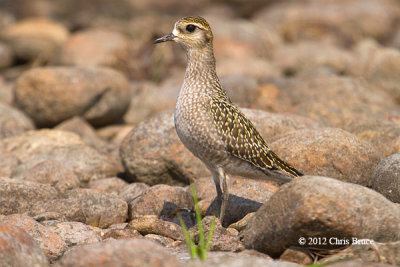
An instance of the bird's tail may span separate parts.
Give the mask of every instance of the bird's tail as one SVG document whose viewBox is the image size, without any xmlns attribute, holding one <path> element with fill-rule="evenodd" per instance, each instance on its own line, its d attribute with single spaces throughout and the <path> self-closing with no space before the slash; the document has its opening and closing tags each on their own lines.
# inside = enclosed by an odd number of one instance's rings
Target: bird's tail
<svg viewBox="0 0 400 267">
<path fill-rule="evenodd" d="M 279 158 L 273 151 L 269 151 L 271 152 L 275 159 L 275 164 L 277 168 L 288 174 L 293 177 L 297 177 L 302 176 L 304 175 L 299 171 Z"/>
</svg>

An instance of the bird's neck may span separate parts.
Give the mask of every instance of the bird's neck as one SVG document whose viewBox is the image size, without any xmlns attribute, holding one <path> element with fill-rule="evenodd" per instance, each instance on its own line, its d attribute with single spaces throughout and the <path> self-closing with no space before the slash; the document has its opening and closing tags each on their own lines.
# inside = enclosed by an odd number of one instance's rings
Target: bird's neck
<svg viewBox="0 0 400 267">
<path fill-rule="evenodd" d="M 193 92 L 205 93 L 209 94 L 218 93 L 222 90 L 216 71 L 216 66 L 214 54 L 212 44 L 199 48 L 190 48 L 186 50 L 187 58 L 187 64 L 186 71 L 183 88 L 190 90 Z"/>
</svg>

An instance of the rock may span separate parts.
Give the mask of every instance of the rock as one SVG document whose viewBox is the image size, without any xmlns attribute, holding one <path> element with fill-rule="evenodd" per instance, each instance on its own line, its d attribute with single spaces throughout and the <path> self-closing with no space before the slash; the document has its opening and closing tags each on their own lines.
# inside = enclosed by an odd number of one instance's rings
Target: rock
<svg viewBox="0 0 400 267">
<path fill-rule="evenodd" d="M 82 67 L 87 67 L 104 66 L 117 69 L 129 76 L 130 72 L 129 65 L 136 60 L 132 55 L 132 45 L 129 39 L 122 34 L 117 32 L 104 29 L 89 29 L 83 31 L 77 32 L 72 35 L 65 44 L 60 55 L 60 61 L 62 65 L 70 65 Z"/>
<path fill-rule="evenodd" d="M 224 219 L 224 224 L 228 225 L 238 221 L 244 217 L 249 213 L 257 211 L 263 203 L 267 201 L 277 189 L 277 187 L 265 181 L 261 181 L 239 178 L 233 178 L 228 181 L 229 199 L 227 208 Z M 204 205 L 201 210 L 206 212 L 202 214 L 211 215 L 217 214 L 218 209 L 216 200 L 216 195 L 217 197 L 214 181 L 209 177 L 197 179 L 194 183 L 196 192 L 200 201 L 199 205 Z M 188 188 L 188 193 L 190 193 L 190 188 Z"/>
<path fill-rule="evenodd" d="M 113 195 L 90 189 L 74 189 L 66 192 L 64 199 L 60 199 L 49 201 L 42 201 L 35 204 L 29 212 L 33 216 L 41 214 L 45 212 L 57 212 L 64 215 L 69 220 L 83 222 L 89 225 L 105 228 L 112 224 L 124 222 L 127 217 L 127 210 L 128 210 L 126 202 Z"/>
<path fill-rule="evenodd" d="M 184 147 L 176 133 L 173 120 L 173 114 L 165 113 L 154 117 L 139 124 L 129 133 L 121 144 L 120 153 L 122 161 L 126 170 L 134 181 L 144 182 L 150 185 L 162 183 L 174 185 L 178 185 L 187 184 L 189 180 L 194 180 L 199 177 L 210 176 L 209 172 L 201 161 L 195 157 Z M 316 128 L 320 126 L 317 122 L 300 116 L 293 115 L 276 114 L 254 110 L 243 109 L 244 112 L 255 125 L 267 142 L 283 134 L 292 130 L 308 128 Z"/>
<path fill-rule="evenodd" d="M 80 182 L 75 173 L 69 170 L 65 169 L 59 161 L 50 159 L 39 162 L 35 165 L 29 167 L 25 164 L 22 164 L 17 167 L 13 173 L 12 178 L 16 180 L 37 182 L 38 183 L 49 184 L 53 186 L 60 194 L 65 193 L 67 190 L 79 187 Z"/>
<path fill-rule="evenodd" d="M 131 95 L 132 95 L 129 107 L 123 118 L 123 121 L 131 125 L 136 125 L 142 121 L 163 112 L 170 111 L 174 109 L 182 81 L 181 77 L 177 78 L 173 76 L 160 84 L 146 81 L 132 84 L 131 89 Z"/>
<path fill-rule="evenodd" d="M 127 125 L 123 124 L 125 125 L 114 125 L 106 126 L 102 128 L 96 130 L 96 133 L 99 137 L 108 142 L 116 145 L 119 147 L 121 142 L 125 137 L 133 128 L 133 126 Z"/>
<path fill-rule="evenodd" d="M 25 132 L 17 136 L 11 137 L 4 139 L 0 140 L 0 149 L 9 152 L 18 157 L 21 161 L 25 161 L 30 158 L 41 154 L 45 154 L 50 152 L 54 150 L 55 148 L 60 147 L 78 144 L 83 144 L 83 142 L 79 136 L 73 133 L 56 130 L 44 129 L 43 130 L 31 131 Z"/>
<path fill-rule="evenodd" d="M 210 250 L 215 251 L 234 251 L 238 252 L 239 251 L 244 250 L 244 246 L 240 241 L 237 232 L 234 234 L 222 226 L 218 218 L 213 217 L 215 216 L 208 216 L 202 219 L 205 238 L 206 237 L 207 239 L 211 224 L 211 222 L 215 219 L 215 226 L 212 238 L 210 244 Z M 198 224 L 197 226 L 192 227 L 189 231 L 194 237 L 198 243 L 199 237 Z"/>
<path fill-rule="evenodd" d="M 99 126 L 111 123 L 119 120 L 126 110 L 129 104 L 128 89 L 129 84 L 126 78 L 120 73 L 114 70 L 106 68 L 52 67 L 47 67 L 43 68 L 35 68 L 23 73 L 17 80 L 15 84 L 15 102 L 18 107 L 32 118 L 37 126 L 44 127 L 52 126 L 75 116 L 81 116 L 92 125 Z"/>
<path fill-rule="evenodd" d="M 120 190 L 119 196 L 124 199 L 127 203 L 129 203 L 134 199 L 138 197 L 145 192 L 150 188 L 149 186 L 143 183 L 133 183 L 126 185 L 122 188 Z"/>
<path fill-rule="evenodd" d="M 289 247 L 289 248 L 285 250 L 282 254 L 279 259 L 282 261 L 291 262 L 297 263 L 303 265 L 309 265 L 313 264 L 313 260 L 310 255 L 310 252 L 305 249 L 303 249 L 299 247 Z"/>
<path fill-rule="evenodd" d="M 1 220 L 4 223 L 20 227 L 28 233 L 39 245 L 51 263 L 53 262 L 58 258 L 66 251 L 67 245 L 60 236 L 51 230 L 41 224 L 37 222 L 32 218 L 28 216 L 17 214 L 9 215 Z"/>
<path fill-rule="evenodd" d="M 65 222 L 57 221 L 51 220 L 53 221 L 45 221 L 41 224 L 43 224 L 50 230 L 60 236 L 63 241 L 70 247 L 74 246 L 99 242 L 102 240 L 100 236 L 95 233 L 90 227 L 80 222 Z"/>
<path fill-rule="evenodd" d="M 88 184 L 88 188 L 96 190 L 103 192 L 111 193 L 115 193 L 117 194 L 124 188 L 128 185 L 125 181 L 120 178 L 116 177 L 109 177 L 111 178 L 106 178 L 93 181 Z"/>
<path fill-rule="evenodd" d="M 332 42 L 341 45 L 350 45 L 358 41 L 367 37 L 373 38 L 379 40 L 383 40 L 391 34 L 392 30 L 390 26 L 398 17 L 399 7 L 392 1 L 369 0 L 367 5 L 364 1 L 356 0 L 349 1 L 339 1 L 324 3 L 319 1 L 303 2 L 281 2 L 271 7 L 268 6 L 257 13 L 254 18 L 255 23 L 261 27 L 264 25 L 269 25 L 279 33 L 283 38 L 289 42 L 311 39 L 323 42 Z"/>
<path fill-rule="evenodd" d="M 98 243 L 85 245 L 78 247 L 76 247 L 66 253 L 65 254 L 58 263 L 60 267 L 67 267 L 71 266 L 78 267 L 104 266 L 124 267 L 134 266 L 153 267 L 169 267 L 178 266 L 179 264 L 176 258 L 160 245 L 153 241 L 142 239 L 121 239 L 117 240 L 109 240 Z"/>
<path fill-rule="evenodd" d="M 32 237 L 22 229 L 19 227 L 12 225 L 1 223 L 0 226 L 0 264 L 3 266 L 26 266 L 45 267 L 49 266 L 47 259 L 40 247 Z"/>
<path fill-rule="evenodd" d="M 129 222 L 129 226 L 135 229 L 143 235 L 154 234 L 160 235 L 171 238 L 175 240 L 184 240 L 183 230 L 180 225 L 160 219 L 155 216 L 149 215 L 151 216 L 143 216 L 137 219 L 135 219 Z"/>
<path fill-rule="evenodd" d="M 268 257 L 263 257 L 256 255 L 249 254 L 245 251 L 237 253 L 229 252 L 216 252 L 212 251 L 208 253 L 208 257 L 206 261 L 194 260 L 184 260 L 184 266 L 193 267 L 200 267 L 204 266 L 217 267 L 227 267 L 231 266 L 238 267 L 255 267 L 260 266 L 283 267 L 297 267 L 302 266 L 297 264 L 288 262 L 275 261 Z"/>
<path fill-rule="evenodd" d="M 271 143 L 271 147 L 279 156 L 304 173 L 309 174 L 326 176 L 336 178 L 340 180 L 365 185 L 370 185 L 373 171 L 380 160 L 380 156 L 372 144 L 343 130 L 335 128 L 324 128 L 313 130 L 299 130 L 283 138 Z"/>
<path fill-rule="evenodd" d="M 32 61 L 37 59 L 43 61 L 52 60 L 60 50 L 61 47 L 67 39 L 69 34 L 67 29 L 63 25 L 41 18 L 29 18 L 7 27 L 4 31 L 3 36 L 9 44 L 17 58 L 24 60 Z"/>
<path fill-rule="evenodd" d="M 16 213 L 22 213 L 30 210 L 31 206 L 35 204 L 37 201 L 46 200 L 56 199 L 58 196 L 57 192 L 54 188 L 49 185 L 26 181 L 19 181 L 12 179 L 0 178 L 0 214 L 6 215 Z"/>
<path fill-rule="evenodd" d="M 0 177 L 10 178 L 11 177 L 14 170 L 16 169 L 20 162 L 17 157 L 16 157 L 10 153 L 3 151 L 0 150 Z"/>
<path fill-rule="evenodd" d="M 339 247 L 344 245 L 354 237 L 359 239 L 364 238 L 372 239 L 378 242 L 386 242 L 400 239 L 400 209 L 394 204 L 375 191 L 356 184 L 346 183 L 330 178 L 314 176 L 305 176 L 296 179 L 289 183 L 282 186 L 255 214 L 253 218 L 242 233 L 244 243 L 247 248 L 252 248 L 271 256 L 276 257 L 283 253 L 286 248 L 299 245 L 298 241 L 300 237 L 322 237 L 327 239 L 327 244 L 323 245 L 324 249 L 334 246 Z M 332 244 L 328 242 L 333 236 Z M 303 247 L 316 245 L 307 244 Z"/>
<path fill-rule="evenodd" d="M 357 260 L 345 260 L 344 262 L 340 262 L 332 264 L 331 265 L 331 266 L 336 267 L 391 267 L 394 265 L 390 265 L 381 263 L 374 263 Z"/>
<path fill-rule="evenodd" d="M 151 234 L 147 234 L 145 237 L 146 239 L 153 240 L 164 246 L 169 247 L 173 244 L 174 240 L 170 238 L 161 235 Z"/>
<path fill-rule="evenodd" d="M 93 127 L 83 119 L 80 117 L 74 117 L 65 121 L 64 121 L 54 128 L 64 131 L 68 131 L 73 132 L 79 135 L 85 143 L 94 148 L 100 151 L 107 151 L 108 143 L 98 137 Z"/>
<path fill-rule="evenodd" d="M 250 222 L 252 217 L 254 216 L 255 212 L 251 212 L 247 214 L 243 218 L 236 222 L 228 226 L 230 227 L 227 228 L 232 228 L 240 232 L 246 228 L 248 223 Z"/>
<path fill-rule="evenodd" d="M 384 159 L 380 162 L 376 168 L 372 178 L 371 188 L 380 193 L 390 200 L 396 203 L 400 203 L 400 153 L 396 153 Z"/>
<path fill-rule="evenodd" d="M 385 264 L 388 264 L 398 266 L 400 263 L 400 241 L 395 242 L 391 242 L 385 243 L 373 242 L 373 244 L 354 244 L 347 248 L 333 255 L 329 256 L 322 260 L 322 262 L 327 262 L 334 261 L 342 259 L 350 258 L 355 259 L 360 259 L 365 262 L 374 263 L 379 263 L 385 266 L 389 266 Z M 366 266 L 364 265 L 353 265 L 356 266 Z M 371 265 L 374 266 L 381 266 L 379 265 Z M 346 263 L 345 261 L 341 264 Z"/>
<path fill-rule="evenodd" d="M 41 162 L 51 160 L 61 162 L 65 170 L 73 172 L 78 178 L 81 184 L 84 185 L 91 181 L 103 178 L 111 177 L 117 175 L 117 173 L 121 171 L 119 163 L 117 161 L 106 154 L 101 153 L 94 149 L 86 145 L 81 145 L 77 144 L 77 145 L 62 146 L 53 148 L 53 150 L 31 158 L 18 167 L 22 169 L 22 170 L 31 168 Z"/>
<path fill-rule="evenodd" d="M 129 227 L 125 227 L 121 229 L 110 229 L 102 236 L 103 240 L 108 239 L 106 238 L 121 239 L 131 239 L 141 237 L 143 236 L 135 229 Z"/>
<path fill-rule="evenodd" d="M 145 192 L 140 196 L 132 200 L 129 204 L 129 220 L 139 218 L 146 215 L 154 215 L 158 217 L 163 217 L 168 218 L 178 210 L 181 208 L 191 208 L 193 204 L 191 196 L 186 191 L 186 190 L 180 187 L 174 187 L 166 185 L 161 184 L 153 186 Z"/>
<path fill-rule="evenodd" d="M 0 69 L 7 68 L 5 67 L 10 67 L 12 64 L 14 59 L 13 57 L 13 53 L 10 47 L 4 43 L 2 42 L 0 42 Z"/>
<path fill-rule="evenodd" d="M 316 73 L 321 73 L 341 75 L 349 73 L 351 69 L 352 63 L 356 60 L 351 52 L 332 44 L 313 41 L 300 41 L 302 42 L 288 44 L 279 46 L 273 51 L 272 60 L 283 75 L 289 78 L 294 77 L 307 77 Z"/>
<path fill-rule="evenodd" d="M 376 146 L 379 150 L 382 156 L 385 157 L 389 156 L 395 153 L 400 153 L 400 125 L 396 123 L 385 120 L 367 120 L 365 121 L 352 121 L 348 123 L 345 127 L 346 130 L 361 138 L 366 139 Z"/>
<path fill-rule="evenodd" d="M 35 128 L 32 121 L 27 116 L 17 109 L 5 104 L 0 102 L 0 139 L 4 138 L 18 135 L 26 131 L 31 130 Z"/>
<path fill-rule="evenodd" d="M 398 84 L 399 79 L 398 74 L 400 70 L 400 54 L 397 49 L 380 47 L 375 42 L 369 41 L 360 42 L 354 49 L 356 60 L 354 62 L 351 75 L 360 76 L 366 79 L 367 82 L 372 86 L 386 92 L 399 103 L 400 101 L 400 88 Z"/>
<path fill-rule="evenodd" d="M 373 119 L 381 120 L 386 118 L 388 114 L 396 114 L 400 112 L 399 107 L 393 98 L 382 89 L 375 87 L 361 79 L 357 78 L 327 74 L 319 74 L 313 73 L 305 77 L 299 77 L 287 81 L 286 84 L 281 84 L 279 88 L 283 91 L 292 102 L 291 107 L 288 111 L 317 120 L 321 123 L 328 126 L 341 128 L 350 121 L 359 121 Z M 322 89 L 321 93 L 317 94 L 315 92 Z"/>
</svg>

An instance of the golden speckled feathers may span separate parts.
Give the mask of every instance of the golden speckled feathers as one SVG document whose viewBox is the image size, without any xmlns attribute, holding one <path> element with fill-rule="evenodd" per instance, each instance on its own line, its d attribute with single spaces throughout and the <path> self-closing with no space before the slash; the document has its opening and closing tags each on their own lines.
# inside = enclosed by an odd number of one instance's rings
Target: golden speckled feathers
<svg viewBox="0 0 400 267">
<path fill-rule="evenodd" d="M 211 114 L 219 133 L 226 145 L 226 151 L 232 155 L 248 162 L 252 164 L 256 167 L 264 171 L 269 170 L 281 170 L 290 175 L 291 176 L 301 176 L 302 174 L 294 168 L 283 161 L 270 149 L 249 119 L 234 105 L 231 102 L 226 96 L 220 95 L 222 96 L 213 97 L 211 101 Z"/>
<path fill-rule="evenodd" d="M 185 17 L 179 20 L 181 21 L 179 22 L 192 23 L 198 24 L 202 26 L 206 29 L 210 31 L 211 31 L 211 28 L 208 23 L 204 18 L 200 17 L 199 17 L 187 16 L 189 17 Z"/>
</svg>

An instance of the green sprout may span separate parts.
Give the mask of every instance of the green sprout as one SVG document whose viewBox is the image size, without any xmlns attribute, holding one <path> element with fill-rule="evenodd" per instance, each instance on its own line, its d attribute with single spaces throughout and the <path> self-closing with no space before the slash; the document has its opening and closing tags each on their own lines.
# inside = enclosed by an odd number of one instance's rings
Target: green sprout
<svg viewBox="0 0 400 267">
<path fill-rule="evenodd" d="M 196 192 L 194 185 L 193 184 L 190 186 L 195 209 L 196 219 L 199 231 L 199 241 L 196 246 L 193 234 L 189 233 L 187 228 L 181 216 L 179 215 L 180 224 L 182 228 L 186 243 L 189 250 L 190 254 L 192 260 L 197 257 L 201 260 L 206 260 L 207 256 L 207 252 L 208 252 L 210 248 L 210 244 L 213 234 L 215 227 L 215 216 L 211 223 L 207 238 L 205 240 L 205 236 L 200 209 L 198 203 Z"/>
</svg>

